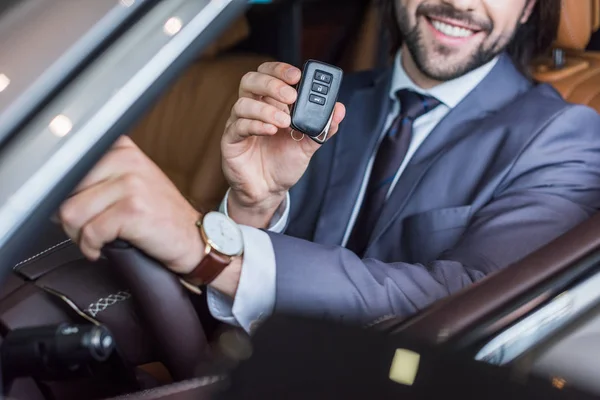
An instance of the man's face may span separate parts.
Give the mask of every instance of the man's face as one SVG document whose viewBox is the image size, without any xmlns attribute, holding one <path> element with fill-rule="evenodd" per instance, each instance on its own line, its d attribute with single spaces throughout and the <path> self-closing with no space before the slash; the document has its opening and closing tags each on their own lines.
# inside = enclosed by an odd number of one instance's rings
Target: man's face
<svg viewBox="0 0 600 400">
<path fill-rule="evenodd" d="M 502 52 L 511 41 L 519 25 L 525 23 L 530 15 L 536 0 L 396 0 L 397 19 L 406 46 L 419 70 L 428 78 L 440 81 L 454 79 L 486 63 Z"/>
</svg>

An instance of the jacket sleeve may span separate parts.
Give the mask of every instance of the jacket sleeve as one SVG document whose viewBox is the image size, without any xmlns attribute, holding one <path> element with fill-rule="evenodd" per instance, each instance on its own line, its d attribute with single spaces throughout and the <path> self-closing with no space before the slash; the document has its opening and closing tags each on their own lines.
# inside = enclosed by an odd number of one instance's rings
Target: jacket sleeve
<svg viewBox="0 0 600 400">
<path fill-rule="evenodd" d="M 291 237 L 270 233 L 274 250 L 277 270 L 275 311 L 305 314 L 329 318 L 369 322 L 386 315 L 407 316 L 448 295 L 453 293 L 522 258 L 591 216 L 600 204 L 600 116 L 590 109 L 582 106 L 569 106 L 533 137 L 507 172 L 492 201 L 478 210 L 472 218 L 465 233 L 457 245 L 442 254 L 437 260 L 426 265 L 410 264 L 402 262 L 386 263 L 373 259 L 361 259 L 351 252 L 341 247 L 330 247 Z"/>
</svg>

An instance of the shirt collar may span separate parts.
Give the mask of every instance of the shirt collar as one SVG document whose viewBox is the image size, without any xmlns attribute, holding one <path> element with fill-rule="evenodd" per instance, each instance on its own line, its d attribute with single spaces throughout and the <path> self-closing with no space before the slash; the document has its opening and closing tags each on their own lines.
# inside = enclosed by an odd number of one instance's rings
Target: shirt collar
<svg viewBox="0 0 600 400">
<path fill-rule="evenodd" d="M 491 61 L 476 69 L 458 78 L 444 82 L 430 89 L 424 89 L 417 86 L 408 76 L 404 70 L 401 60 L 401 52 L 400 50 L 395 58 L 392 82 L 389 95 L 392 100 L 397 100 L 396 91 L 403 89 L 409 89 L 435 98 L 450 108 L 453 108 L 461 102 L 487 75 L 492 70 L 499 58 L 498 56 Z"/>
</svg>

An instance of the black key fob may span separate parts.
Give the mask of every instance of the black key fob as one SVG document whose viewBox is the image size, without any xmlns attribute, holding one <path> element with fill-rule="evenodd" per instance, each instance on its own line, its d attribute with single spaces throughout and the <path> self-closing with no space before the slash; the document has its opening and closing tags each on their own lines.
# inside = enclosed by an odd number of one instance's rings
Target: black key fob
<svg viewBox="0 0 600 400">
<path fill-rule="evenodd" d="M 291 114 L 291 125 L 294 130 L 306 135 L 320 144 L 324 143 L 327 139 L 329 128 L 333 115 L 334 107 L 337 101 L 339 90 L 342 82 L 343 72 L 340 68 L 321 62 L 313 60 L 308 60 L 304 66 L 301 80 L 297 86 L 298 95 L 297 100 L 292 107 Z"/>
</svg>

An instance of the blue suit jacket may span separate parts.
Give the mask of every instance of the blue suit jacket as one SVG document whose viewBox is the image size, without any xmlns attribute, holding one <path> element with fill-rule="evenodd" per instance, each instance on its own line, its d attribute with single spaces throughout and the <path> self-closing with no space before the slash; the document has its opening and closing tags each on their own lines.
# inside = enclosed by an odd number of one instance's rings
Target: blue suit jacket
<svg viewBox="0 0 600 400">
<path fill-rule="evenodd" d="M 518 260 L 589 217 L 600 206 L 600 118 L 595 111 L 583 106 L 568 104 L 548 85 L 534 85 L 516 70 L 508 56 L 504 55 L 485 79 L 442 120 L 418 150 L 403 173 L 384 209 L 371 237 L 365 258 L 361 259 L 340 246 L 368 162 L 388 113 L 388 93 L 392 71 L 359 73 L 346 78 L 339 100 L 347 106 L 347 116 L 337 135 L 317 152 L 303 178 L 291 191 L 291 217 L 285 235 L 270 233 L 276 256 L 277 270 L 276 311 L 294 312 L 369 322 L 385 315 L 408 315 Z"/>
</svg>

